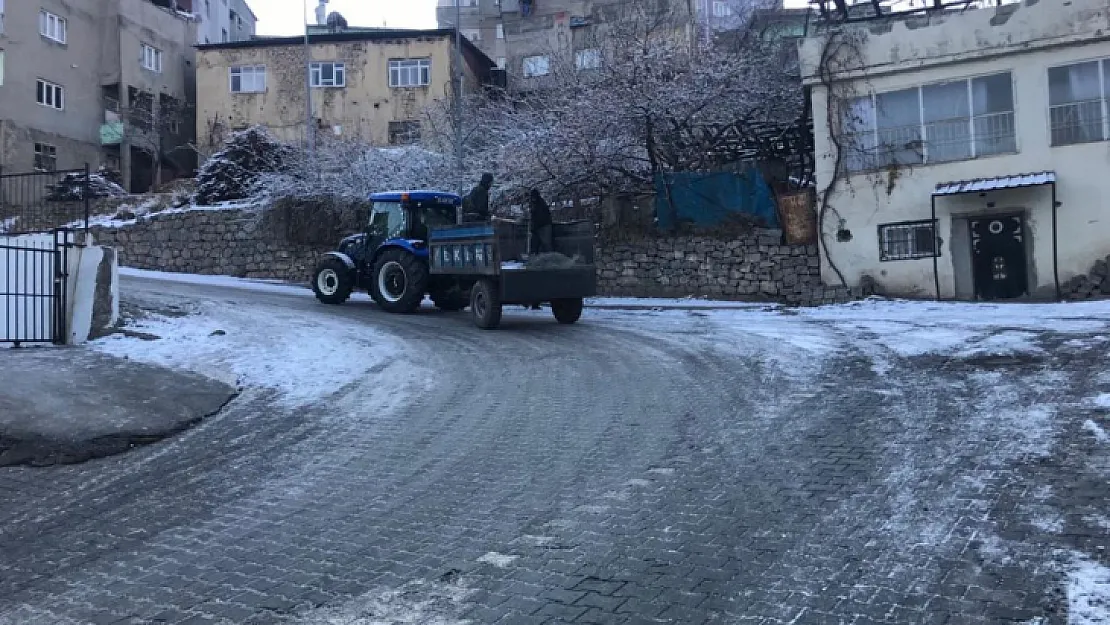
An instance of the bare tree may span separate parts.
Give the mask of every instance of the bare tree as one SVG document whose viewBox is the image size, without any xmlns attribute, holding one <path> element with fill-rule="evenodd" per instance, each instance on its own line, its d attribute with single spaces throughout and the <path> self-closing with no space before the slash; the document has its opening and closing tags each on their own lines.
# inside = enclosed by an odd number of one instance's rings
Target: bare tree
<svg viewBox="0 0 1110 625">
<path fill-rule="evenodd" d="M 119 113 L 121 145 L 134 147 L 150 159 L 153 171 L 152 182 L 155 187 L 163 182 L 163 171 L 164 163 L 179 154 L 181 159 L 185 159 L 192 149 L 188 144 L 193 108 L 184 101 L 165 94 L 155 94 L 130 88 L 128 106 L 120 108 Z"/>
<path fill-rule="evenodd" d="M 784 50 L 789 43 L 741 34 L 707 43 L 697 36 L 689 14 L 675 3 L 623 3 L 611 9 L 592 37 L 578 37 L 572 47 L 549 51 L 545 75 L 523 80 L 533 88 L 526 92 L 496 93 L 470 107 L 465 130 L 467 161 L 496 169 L 502 185 L 541 189 L 555 197 L 586 197 L 615 192 L 639 192 L 650 188 L 659 173 L 707 168 L 712 164 L 716 144 L 728 138 L 718 128 L 792 122 L 802 114 L 804 98 L 795 64 Z M 449 145 L 452 137 L 450 116 L 431 113 L 427 126 L 432 129 L 428 140 Z"/>
</svg>

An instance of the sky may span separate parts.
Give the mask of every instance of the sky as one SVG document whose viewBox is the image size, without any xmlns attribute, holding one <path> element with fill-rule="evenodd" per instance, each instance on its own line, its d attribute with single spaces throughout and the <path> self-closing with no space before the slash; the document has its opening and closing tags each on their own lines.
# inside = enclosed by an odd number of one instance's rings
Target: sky
<svg viewBox="0 0 1110 625">
<path fill-rule="evenodd" d="M 379 27 L 384 25 L 401 28 L 436 28 L 435 12 L 436 0 L 329 0 L 328 12 L 337 11 L 343 15 L 351 26 Z M 315 9 L 319 0 L 248 0 L 248 4 L 259 18 L 258 35 L 296 35 L 304 32 L 305 16 L 314 23 Z M 305 3 L 309 5 L 305 13 Z"/>
</svg>

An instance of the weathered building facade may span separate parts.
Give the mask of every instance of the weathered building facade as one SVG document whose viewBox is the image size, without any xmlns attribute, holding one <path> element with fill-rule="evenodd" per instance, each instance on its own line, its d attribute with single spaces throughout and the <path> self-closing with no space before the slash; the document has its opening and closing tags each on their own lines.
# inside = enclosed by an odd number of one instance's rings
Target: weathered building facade
<svg viewBox="0 0 1110 625">
<path fill-rule="evenodd" d="M 189 16 L 144 0 L 104 0 L 94 3 L 77 3 L 58 0 L 35 2 L 9 2 L 3 5 L 3 31 L 0 35 L 0 63 L 6 58 L 0 91 L 0 164 L 6 171 L 51 170 L 103 165 L 120 170 L 128 187 L 143 192 L 153 184 L 155 170 L 174 167 L 171 154 L 191 141 L 192 119 L 188 109 L 191 99 L 195 26 Z M 175 119 L 155 120 L 159 103 L 174 102 Z M 188 170 L 188 157 L 183 155 L 181 169 Z"/>
<path fill-rule="evenodd" d="M 569 63 L 581 69 L 589 69 L 600 61 L 597 48 L 604 37 L 606 24 L 644 10 L 643 6 L 624 0 L 440 0 L 436 11 L 440 27 L 453 27 L 459 12 L 462 33 L 506 71 L 511 85 L 517 89 L 529 89 L 542 84 L 545 76 L 553 72 L 557 63 Z M 703 0 L 676 0 L 669 3 L 660 3 L 683 28 L 685 34 L 692 34 L 697 28 L 699 6 L 714 7 Z M 725 0 L 729 6 L 758 0 Z M 720 20 L 713 20 L 717 25 L 724 25 Z M 462 4 L 456 8 L 455 1 Z"/>
<path fill-rule="evenodd" d="M 998 299 L 1057 295 L 1072 278 L 1086 273 L 1110 252 L 1110 177 L 1104 175 L 1110 165 L 1110 0 L 1073 0 L 1067 3 L 1032 2 L 835 27 L 805 40 L 801 50 L 803 76 L 811 89 L 815 123 L 818 209 L 822 215 L 823 278 L 834 285 L 842 274 L 850 287 L 873 278 L 881 290 L 896 295 L 968 299 Z"/>
<path fill-rule="evenodd" d="M 255 36 L 258 19 L 246 0 L 175 0 L 181 9 L 192 13 L 197 21 L 196 44 L 206 44 L 241 41 L 250 39 Z"/>
<path fill-rule="evenodd" d="M 310 36 L 312 123 L 315 133 L 360 140 L 379 145 L 411 143 L 419 140 L 423 113 L 428 106 L 453 96 L 454 30 L 359 30 Z M 203 150 L 215 147 L 232 131 L 262 125 L 280 138 L 294 143 L 306 139 L 306 73 L 308 64 L 303 37 L 274 38 L 199 47 L 197 66 L 197 139 Z M 493 62 L 468 41 L 463 42 L 464 88 L 475 88 L 486 81 Z"/>
</svg>

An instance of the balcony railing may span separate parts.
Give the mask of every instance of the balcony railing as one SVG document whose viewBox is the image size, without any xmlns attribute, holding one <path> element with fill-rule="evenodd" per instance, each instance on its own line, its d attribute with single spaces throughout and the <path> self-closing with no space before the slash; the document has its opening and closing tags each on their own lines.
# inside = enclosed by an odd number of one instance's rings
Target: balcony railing
<svg viewBox="0 0 1110 625">
<path fill-rule="evenodd" d="M 944 120 L 923 124 L 879 129 L 875 132 L 859 132 L 846 135 L 842 147 L 847 150 L 845 162 L 849 171 L 867 171 L 886 167 L 951 162 L 999 154 L 1013 153 L 1017 151 L 1016 136 L 1013 111 L 965 118 Z"/>
<path fill-rule="evenodd" d="M 1101 141 L 1107 138 L 1106 102 L 1102 98 L 1054 106 L 1050 107 L 1051 142 L 1053 146 L 1059 146 Z"/>
</svg>

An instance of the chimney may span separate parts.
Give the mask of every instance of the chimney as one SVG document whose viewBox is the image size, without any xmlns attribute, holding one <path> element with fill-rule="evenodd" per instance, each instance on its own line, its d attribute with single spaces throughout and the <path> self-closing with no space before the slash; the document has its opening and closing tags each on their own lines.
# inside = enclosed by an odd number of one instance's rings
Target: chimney
<svg viewBox="0 0 1110 625">
<path fill-rule="evenodd" d="M 327 13 L 326 6 L 329 0 L 319 0 L 319 4 L 315 11 L 316 24 L 320 26 L 324 26 L 328 23 L 326 19 Z"/>
</svg>

